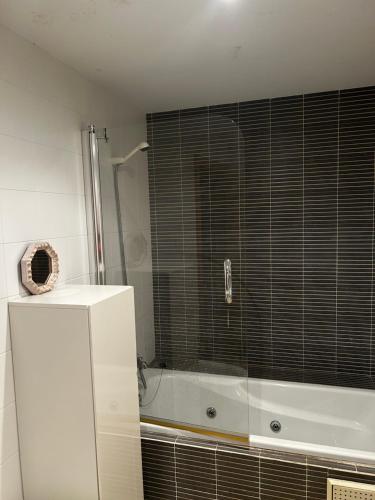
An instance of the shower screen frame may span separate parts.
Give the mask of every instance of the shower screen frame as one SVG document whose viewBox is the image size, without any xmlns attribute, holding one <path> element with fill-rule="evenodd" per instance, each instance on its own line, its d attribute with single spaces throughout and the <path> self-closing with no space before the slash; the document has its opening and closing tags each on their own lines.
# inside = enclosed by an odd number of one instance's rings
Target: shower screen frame
<svg viewBox="0 0 375 500">
<path fill-rule="evenodd" d="M 106 285 L 106 275 L 104 254 L 103 221 L 100 180 L 100 172 L 99 155 L 98 138 L 96 134 L 95 126 L 92 123 L 88 128 L 82 131 L 82 137 L 83 159 L 87 227 L 88 235 L 88 244 L 89 256 L 90 274 L 95 276 L 95 283 L 99 285 Z"/>
<path fill-rule="evenodd" d="M 86 208 L 86 213 L 88 233 L 88 243 L 90 274 L 95 277 L 95 283 L 101 285 L 112 284 L 108 280 L 105 256 L 105 233 L 104 228 L 101 183 L 101 168 L 100 141 L 110 142 L 106 129 L 99 129 L 104 131 L 104 135 L 98 135 L 97 130 L 94 125 L 89 125 L 88 129 L 82 131 L 83 160 Z M 118 171 L 123 165 L 112 165 L 113 179 L 113 193 L 116 206 L 117 221 L 119 233 L 119 240 L 121 265 L 122 285 L 128 285 L 126 267 L 125 248 L 123 234 L 123 229 L 118 182 Z M 105 164 L 102 168 L 109 168 Z"/>
</svg>

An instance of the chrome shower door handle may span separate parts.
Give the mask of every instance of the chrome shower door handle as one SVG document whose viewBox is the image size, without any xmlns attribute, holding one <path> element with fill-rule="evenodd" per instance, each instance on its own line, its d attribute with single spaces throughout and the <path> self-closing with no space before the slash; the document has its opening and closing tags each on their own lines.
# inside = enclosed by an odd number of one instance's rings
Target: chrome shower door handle
<svg viewBox="0 0 375 500">
<path fill-rule="evenodd" d="M 231 264 L 231 260 L 227 258 L 227 259 L 224 260 L 224 268 L 225 290 L 225 301 L 228 305 L 232 303 L 232 277 Z"/>
</svg>

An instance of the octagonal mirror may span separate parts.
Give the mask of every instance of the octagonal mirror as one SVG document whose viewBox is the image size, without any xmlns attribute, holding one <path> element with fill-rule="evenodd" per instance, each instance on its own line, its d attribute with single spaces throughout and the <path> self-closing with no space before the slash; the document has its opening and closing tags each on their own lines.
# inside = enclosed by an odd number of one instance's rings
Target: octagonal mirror
<svg viewBox="0 0 375 500">
<path fill-rule="evenodd" d="M 30 245 L 27 249 L 21 261 L 22 283 L 32 294 L 39 294 L 47 292 L 53 289 L 58 277 L 59 269 L 58 255 L 51 245 L 47 242 L 38 242 Z"/>
</svg>

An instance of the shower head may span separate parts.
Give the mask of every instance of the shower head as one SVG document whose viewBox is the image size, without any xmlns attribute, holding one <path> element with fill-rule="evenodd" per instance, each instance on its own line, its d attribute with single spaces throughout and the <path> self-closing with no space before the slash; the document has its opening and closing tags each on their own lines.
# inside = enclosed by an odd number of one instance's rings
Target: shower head
<svg viewBox="0 0 375 500">
<path fill-rule="evenodd" d="M 140 149 L 139 150 L 143 152 L 147 151 L 150 147 L 150 145 L 146 142 L 142 142 L 136 147 Z"/>
<path fill-rule="evenodd" d="M 150 148 L 150 145 L 146 142 L 141 142 L 127 155 L 124 157 L 116 158 L 112 158 L 112 164 L 116 166 L 122 165 L 123 164 L 139 151 L 145 152 L 146 151 Z"/>
</svg>

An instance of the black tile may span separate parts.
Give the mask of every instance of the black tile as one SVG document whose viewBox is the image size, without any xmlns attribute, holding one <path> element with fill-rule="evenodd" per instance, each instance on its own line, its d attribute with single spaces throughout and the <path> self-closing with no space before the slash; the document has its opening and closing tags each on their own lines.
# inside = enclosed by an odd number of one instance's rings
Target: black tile
<svg viewBox="0 0 375 500">
<path fill-rule="evenodd" d="M 327 496 L 327 477 L 328 473 L 327 469 L 319 467 L 314 467 L 308 466 L 306 479 L 307 483 L 306 494 L 306 500 L 326 500 Z"/>
<path fill-rule="evenodd" d="M 359 473 L 363 473 L 373 475 L 375 478 L 375 465 L 365 464 L 357 464 L 357 472 Z"/>
<path fill-rule="evenodd" d="M 230 453 L 223 451 L 217 451 L 217 500 L 227 500 L 234 499 L 238 500 L 259 499 L 259 458 L 240 453 Z"/>
<path fill-rule="evenodd" d="M 143 482 L 144 486 L 144 494 L 145 500 L 175 500 L 176 496 L 175 468 L 174 449 L 174 444 L 146 439 L 142 441 Z"/>
<path fill-rule="evenodd" d="M 327 469 L 335 469 L 345 471 L 349 471 L 354 472 L 356 471 L 356 467 L 354 463 L 343 462 L 332 460 L 334 459 L 329 459 L 318 457 L 309 456 L 307 459 L 307 464 L 311 466 L 316 466 L 323 467 Z"/>
<path fill-rule="evenodd" d="M 276 498 L 279 500 L 306 500 L 306 467 L 302 465 L 272 460 L 264 459 L 260 461 L 260 498 L 263 500 L 273 500 Z"/>
<path fill-rule="evenodd" d="M 204 498 L 210 500 L 216 499 L 216 477 L 215 454 L 215 450 L 195 446 L 183 445 L 178 445 L 176 448 L 176 467 L 177 489 L 178 499 L 188 500 Z"/>
<path fill-rule="evenodd" d="M 306 457 L 302 454 L 296 454 L 282 451 L 265 449 L 260 449 L 260 455 L 261 459 L 272 459 L 285 462 L 291 462 L 297 464 L 306 465 Z"/>
<path fill-rule="evenodd" d="M 356 473 L 347 472 L 335 470 L 328 470 L 328 477 L 338 479 L 350 481 L 355 481 L 370 484 L 375 484 L 375 476 L 368 475 Z"/>
<path fill-rule="evenodd" d="M 176 444 L 179 445 L 193 446 L 199 448 L 203 448 L 207 449 L 216 450 L 218 444 L 216 440 L 213 438 L 211 440 L 209 436 L 204 438 L 201 436 L 196 435 L 198 436 L 193 436 L 189 437 L 185 436 L 179 436 L 177 439 Z"/>
</svg>

